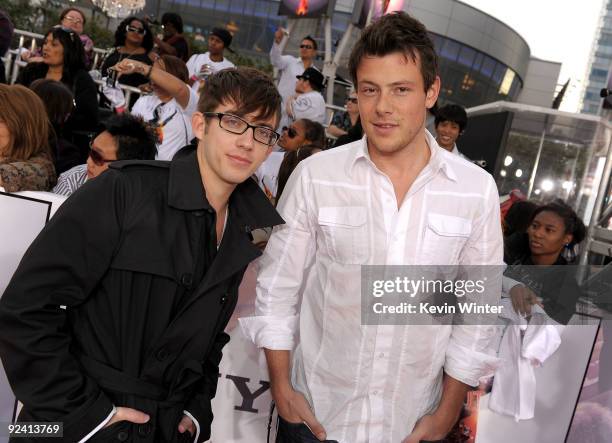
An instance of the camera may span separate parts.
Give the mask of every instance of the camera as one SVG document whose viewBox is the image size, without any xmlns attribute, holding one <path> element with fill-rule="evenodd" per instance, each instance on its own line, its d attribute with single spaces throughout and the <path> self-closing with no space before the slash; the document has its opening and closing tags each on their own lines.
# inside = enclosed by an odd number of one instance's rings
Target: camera
<svg viewBox="0 0 612 443">
<path fill-rule="evenodd" d="M 108 87 L 115 88 L 116 86 L 117 81 L 118 73 L 116 70 L 112 69 L 108 69 L 107 73 L 106 84 Z"/>
</svg>

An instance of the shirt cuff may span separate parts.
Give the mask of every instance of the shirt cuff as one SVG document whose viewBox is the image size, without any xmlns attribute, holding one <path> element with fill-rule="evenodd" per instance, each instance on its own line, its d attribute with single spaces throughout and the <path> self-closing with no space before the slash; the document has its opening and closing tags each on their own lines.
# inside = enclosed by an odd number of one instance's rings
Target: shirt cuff
<svg viewBox="0 0 612 443">
<path fill-rule="evenodd" d="M 199 438 L 200 432 L 200 426 L 198 420 L 190 413 L 187 410 L 183 410 L 183 413 L 187 416 L 192 420 L 196 427 L 196 432 L 194 440 L 194 443 L 197 443 Z"/>
<path fill-rule="evenodd" d="M 295 343 L 295 337 L 298 325 L 299 316 L 294 315 L 285 317 L 263 316 L 256 316 L 241 318 L 238 319 L 244 335 L 254 343 L 259 348 L 264 348 L 272 350 L 293 350 Z"/>
<path fill-rule="evenodd" d="M 494 350 L 484 349 L 478 350 L 453 343 L 452 337 L 446 352 L 444 368 L 445 373 L 459 381 L 470 386 L 475 387 L 479 385 L 481 378 L 488 377 L 494 374 L 501 361 L 500 359 L 494 356 Z M 489 326 L 464 326 L 464 328 L 488 328 Z M 496 328 L 494 325 L 490 328 Z"/>
<path fill-rule="evenodd" d="M 107 416 L 108 417 L 104 420 L 97 426 L 88 434 L 80 440 L 79 441 L 78 443 L 83 443 L 90 439 L 93 435 L 103 428 L 112 418 L 116 412 L 116 408 L 113 404 L 113 407 L 111 413 Z"/>
</svg>

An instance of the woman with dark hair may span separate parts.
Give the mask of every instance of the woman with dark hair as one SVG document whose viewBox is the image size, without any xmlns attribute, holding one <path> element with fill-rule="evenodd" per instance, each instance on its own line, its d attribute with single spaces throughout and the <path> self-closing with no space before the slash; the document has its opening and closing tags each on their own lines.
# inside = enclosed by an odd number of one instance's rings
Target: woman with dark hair
<svg viewBox="0 0 612 443">
<path fill-rule="evenodd" d="M 198 96 L 188 85 L 188 71 L 184 62 L 176 57 L 165 54 L 155 61 L 152 66 L 133 60 L 124 60 L 112 68 L 119 72 L 121 76 L 125 74 L 139 73 L 150 79 L 154 94 L 140 97 L 132 107 L 132 114 L 139 116 L 156 127 L 158 139 L 156 160 L 171 160 L 177 151 L 190 143 L 193 138 L 191 119 L 193 113 L 197 111 Z"/>
<path fill-rule="evenodd" d="M 89 135 L 97 130 L 98 122 L 98 104 L 97 87 L 86 69 L 83 45 L 77 34 L 68 28 L 54 27 L 46 33 L 43 49 L 43 61 L 28 64 L 21 72 L 17 82 L 28 87 L 36 80 L 44 78 L 59 81 L 65 84 L 73 94 L 75 102 L 75 109 L 66 122 L 63 134 L 78 146 L 81 158 L 84 162 L 88 152 Z"/>
<path fill-rule="evenodd" d="M 0 184 L 7 192 L 28 191 L 48 191 L 55 184 L 56 176 L 49 146 L 49 138 L 50 126 L 44 106 L 40 98 L 32 91 L 20 85 L 8 86 L 0 83 Z"/>
<path fill-rule="evenodd" d="M 504 261 L 509 265 L 504 274 L 504 291 L 510 295 L 515 311 L 523 315 L 530 315 L 532 305 L 539 304 L 548 315 L 559 323 L 566 324 L 575 311 L 575 305 L 580 292 L 576 281 L 570 270 L 557 268 L 573 263 L 576 257 L 574 249 L 586 237 L 586 227 L 572 208 L 561 200 L 556 200 L 550 203 L 540 206 L 534 211 L 526 233 L 519 232 L 506 239 Z"/>
<path fill-rule="evenodd" d="M 102 76 L 105 77 L 109 75 L 108 69 L 125 59 L 129 59 L 138 61 L 147 65 L 152 65 L 155 54 L 151 52 L 153 48 L 153 35 L 148 25 L 145 21 L 133 16 L 131 16 L 122 21 L 117 28 L 115 34 L 114 50 L 107 56 L 102 65 L 101 70 Z M 119 83 L 130 86 L 137 87 L 148 82 L 147 78 L 141 74 L 137 73 L 123 75 L 118 79 Z"/>
<path fill-rule="evenodd" d="M 67 170 L 79 164 L 80 158 L 78 148 L 65 138 L 65 126 L 66 122 L 72 113 L 74 108 L 74 99 L 72 93 L 65 84 L 54 80 L 46 79 L 38 79 L 31 84 L 30 89 L 36 93 L 42 100 L 44 104 L 53 130 L 50 139 L 50 144 L 54 158 L 55 169 L 58 175 Z"/>
</svg>

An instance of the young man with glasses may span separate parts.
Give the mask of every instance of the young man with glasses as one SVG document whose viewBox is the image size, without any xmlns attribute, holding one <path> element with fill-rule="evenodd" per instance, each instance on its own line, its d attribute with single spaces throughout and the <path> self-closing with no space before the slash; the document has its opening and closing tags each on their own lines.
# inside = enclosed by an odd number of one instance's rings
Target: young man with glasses
<svg viewBox="0 0 612 443">
<path fill-rule="evenodd" d="M 270 152 L 279 136 L 275 131 L 280 113 L 281 98 L 269 76 L 249 67 L 221 71 L 210 77 L 192 122 L 198 145 L 186 147 L 172 162 L 130 161 L 113 163 L 110 168 L 67 200 L 27 251 L 0 301 L 0 357 L 17 398 L 24 403 L 18 421 L 63 422 L 63 441 L 205 442 L 209 437 L 212 418 L 211 401 L 215 394 L 222 349 L 229 339 L 223 331 L 236 304 L 238 288 L 247 265 L 262 253 L 252 244 L 250 231 L 283 223 L 251 176 Z"/>
<path fill-rule="evenodd" d="M 299 58 L 289 55 L 282 55 L 281 44 L 285 36 L 285 32 L 281 27 L 275 32 L 274 39 L 270 53 L 270 60 L 272 65 L 279 70 L 278 90 L 283 100 L 283 115 L 281 119 L 280 127 L 289 125 L 290 121 L 287 116 L 285 109 L 286 101 L 295 94 L 295 90 L 297 81 L 297 77 L 303 74 L 305 70 L 311 67 L 316 68 L 314 64 L 317 54 L 317 43 L 311 36 L 307 36 L 302 39 L 299 50 Z"/>
<path fill-rule="evenodd" d="M 88 180 L 95 178 L 108 169 L 110 163 L 119 160 L 154 160 L 157 152 L 155 135 L 152 129 L 144 123 L 143 119 L 127 114 L 111 116 L 104 124 L 105 128 L 90 144 L 90 149 L 86 164 L 76 166 L 60 175 L 57 184 L 53 189 L 54 193 L 67 196 L 72 194 Z"/>
</svg>

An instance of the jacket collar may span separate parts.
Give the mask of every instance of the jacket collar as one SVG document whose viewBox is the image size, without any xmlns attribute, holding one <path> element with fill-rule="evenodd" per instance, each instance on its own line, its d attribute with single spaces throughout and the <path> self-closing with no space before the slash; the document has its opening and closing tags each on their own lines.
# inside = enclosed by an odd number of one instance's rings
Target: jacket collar
<svg viewBox="0 0 612 443">
<path fill-rule="evenodd" d="M 206 198 L 196 155 L 197 147 L 192 144 L 179 151 L 171 163 L 168 194 L 168 201 L 170 206 L 181 210 L 192 211 L 213 209 Z M 255 181 L 250 178 L 238 185 L 230 196 L 230 216 L 236 215 L 240 220 L 245 231 L 250 231 L 258 228 L 275 226 L 284 222 Z"/>
</svg>

